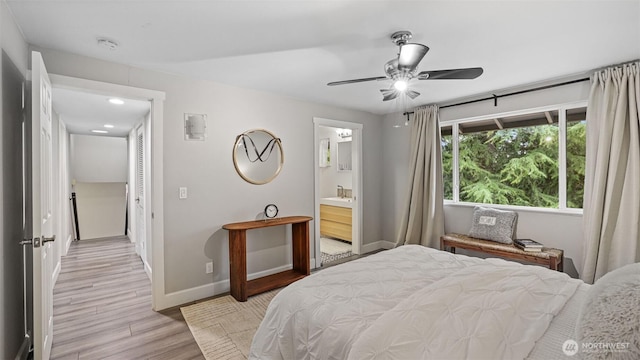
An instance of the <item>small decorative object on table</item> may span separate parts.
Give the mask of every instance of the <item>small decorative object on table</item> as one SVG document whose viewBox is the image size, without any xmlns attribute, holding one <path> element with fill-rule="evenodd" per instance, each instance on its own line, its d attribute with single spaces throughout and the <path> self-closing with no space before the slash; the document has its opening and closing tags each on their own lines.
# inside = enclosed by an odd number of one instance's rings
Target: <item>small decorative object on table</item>
<svg viewBox="0 0 640 360">
<path fill-rule="evenodd" d="M 531 239 L 515 239 L 514 241 L 514 245 L 519 248 L 525 251 L 535 252 L 539 252 L 542 251 L 543 245 L 540 243 Z"/>
<path fill-rule="evenodd" d="M 264 213 L 266 217 L 272 219 L 276 217 L 278 213 L 278 207 L 274 204 L 268 204 L 265 208 Z"/>
</svg>

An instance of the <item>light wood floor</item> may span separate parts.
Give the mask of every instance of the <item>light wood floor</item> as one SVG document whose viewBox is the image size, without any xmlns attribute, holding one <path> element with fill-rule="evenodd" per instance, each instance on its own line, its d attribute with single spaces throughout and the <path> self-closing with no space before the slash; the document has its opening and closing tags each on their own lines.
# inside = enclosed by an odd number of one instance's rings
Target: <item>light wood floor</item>
<svg viewBox="0 0 640 360">
<path fill-rule="evenodd" d="M 151 308 L 151 284 L 143 268 L 142 261 L 135 253 L 134 247 L 125 236 L 98 240 L 82 240 L 71 245 L 68 255 L 62 258 L 62 269 L 54 289 L 54 332 L 51 359 L 204 359 L 178 308 L 156 313 Z"/>
</svg>

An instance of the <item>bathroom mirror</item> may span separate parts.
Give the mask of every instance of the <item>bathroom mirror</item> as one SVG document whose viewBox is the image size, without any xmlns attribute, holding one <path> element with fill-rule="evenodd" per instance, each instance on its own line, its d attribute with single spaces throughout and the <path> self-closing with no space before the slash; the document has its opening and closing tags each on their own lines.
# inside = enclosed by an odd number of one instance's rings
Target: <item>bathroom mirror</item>
<svg viewBox="0 0 640 360">
<path fill-rule="evenodd" d="M 247 182 L 258 185 L 269 183 L 278 175 L 282 168 L 284 161 L 283 151 L 281 141 L 272 133 L 263 129 L 253 129 L 245 132 L 237 136 L 234 146 L 233 153 L 233 160 L 235 168 L 239 175 Z"/>
<path fill-rule="evenodd" d="M 347 141 L 342 141 L 337 143 L 337 172 L 347 172 L 352 170 L 352 141 L 351 140 Z"/>
</svg>

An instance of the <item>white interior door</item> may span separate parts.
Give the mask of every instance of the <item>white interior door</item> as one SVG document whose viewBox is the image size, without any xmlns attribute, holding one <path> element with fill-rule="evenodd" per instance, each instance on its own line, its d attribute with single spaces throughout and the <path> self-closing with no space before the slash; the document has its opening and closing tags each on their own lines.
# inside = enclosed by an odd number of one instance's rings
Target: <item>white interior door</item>
<svg viewBox="0 0 640 360">
<path fill-rule="evenodd" d="M 32 182 L 31 191 L 32 211 L 33 261 L 34 355 L 34 359 L 48 359 L 50 355 L 53 333 L 53 253 L 51 242 L 56 239 L 53 233 L 53 208 L 52 143 L 51 84 L 40 53 L 32 51 L 32 96 L 31 159 Z"/>
<path fill-rule="evenodd" d="M 144 126 L 140 125 L 136 131 L 136 160 L 135 183 L 135 194 L 136 212 L 135 217 L 136 239 L 137 245 L 140 249 L 139 255 L 142 257 L 143 263 L 147 263 L 146 254 L 145 219 L 144 205 L 145 203 L 144 180 L 145 176 L 144 167 L 144 161 L 145 157 L 144 150 Z"/>
</svg>

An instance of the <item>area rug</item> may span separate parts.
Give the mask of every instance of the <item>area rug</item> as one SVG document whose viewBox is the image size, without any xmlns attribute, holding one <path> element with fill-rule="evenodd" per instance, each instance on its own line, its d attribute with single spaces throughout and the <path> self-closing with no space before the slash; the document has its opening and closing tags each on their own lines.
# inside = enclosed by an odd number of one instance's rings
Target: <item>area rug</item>
<svg viewBox="0 0 640 360">
<path fill-rule="evenodd" d="M 351 244 L 336 240 L 322 237 L 321 240 L 321 256 L 322 264 L 326 264 L 341 259 L 352 256 L 352 250 Z"/>
<path fill-rule="evenodd" d="M 277 289 L 268 292 L 250 297 L 247 302 L 238 302 L 229 295 L 180 308 L 185 320 L 204 356 L 208 360 L 239 360 L 248 358 L 251 342 L 256 331 L 265 314 L 268 305 L 273 297 L 281 290 Z"/>
</svg>

